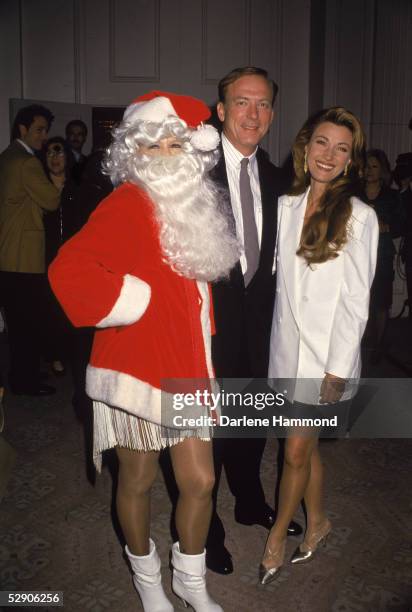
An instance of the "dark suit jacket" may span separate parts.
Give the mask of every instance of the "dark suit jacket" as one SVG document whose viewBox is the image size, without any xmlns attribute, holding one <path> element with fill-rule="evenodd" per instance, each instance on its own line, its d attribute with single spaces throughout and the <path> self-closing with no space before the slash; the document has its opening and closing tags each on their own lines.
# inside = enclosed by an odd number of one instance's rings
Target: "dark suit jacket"
<svg viewBox="0 0 412 612">
<path fill-rule="evenodd" d="M 266 377 L 268 369 L 270 332 L 276 287 L 275 277 L 272 273 L 277 227 L 277 199 L 284 191 L 283 173 L 270 162 L 266 153 L 259 148 L 257 154 L 262 206 L 262 235 L 259 267 L 249 286 L 245 288 L 240 262 L 232 269 L 229 280 L 220 281 L 212 285 L 214 312 L 216 332 L 212 339 L 212 354 L 216 377 Z M 228 182 L 223 152 L 221 159 L 211 174 L 214 181 L 228 190 Z"/>
</svg>

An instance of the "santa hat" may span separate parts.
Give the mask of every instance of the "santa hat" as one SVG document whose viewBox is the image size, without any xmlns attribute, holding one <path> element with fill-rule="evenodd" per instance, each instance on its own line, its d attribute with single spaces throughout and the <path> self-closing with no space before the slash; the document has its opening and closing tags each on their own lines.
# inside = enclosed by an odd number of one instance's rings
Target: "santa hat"
<svg viewBox="0 0 412 612">
<path fill-rule="evenodd" d="M 158 123 L 163 122 L 166 118 L 171 116 L 177 117 L 183 121 L 188 127 L 193 129 L 197 128 L 190 137 L 191 144 L 197 149 L 204 151 L 209 151 L 214 149 L 218 146 L 220 138 L 217 131 L 212 125 L 203 125 L 203 121 L 207 120 L 211 114 L 210 110 L 206 104 L 200 100 L 194 97 L 159 91 L 153 91 L 136 98 L 126 109 L 122 120 L 133 125 L 136 121 L 148 121 Z"/>
</svg>

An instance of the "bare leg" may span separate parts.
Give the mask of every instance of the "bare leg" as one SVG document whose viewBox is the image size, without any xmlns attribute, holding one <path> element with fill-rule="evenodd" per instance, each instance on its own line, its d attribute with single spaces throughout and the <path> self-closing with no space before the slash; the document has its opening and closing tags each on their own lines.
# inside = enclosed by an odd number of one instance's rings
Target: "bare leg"
<svg viewBox="0 0 412 612">
<path fill-rule="evenodd" d="M 119 477 L 116 502 L 119 521 L 130 552 L 134 555 L 140 556 L 149 555 L 150 515 L 150 491 L 157 474 L 159 453 L 154 451 L 140 452 L 123 448 L 117 448 L 116 450 L 119 461 Z"/>
<path fill-rule="evenodd" d="M 325 521 L 325 515 L 323 505 L 323 467 L 318 446 L 316 445 L 311 454 L 310 477 L 304 494 L 304 498 L 307 514 L 307 532 L 311 533 L 317 530 L 320 525 Z"/>
<path fill-rule="evenodd" d="M 171 459 L 179 492 L 179 497 L 176 510 L 176 525 L 180 543 L 180 550 L 186 554 L 194 555 L 203 553 L 210 522 L 212 509 L 212 492 L 214 484 L 214 475 L 212 446 L 211 442 L 206 442 L 196 438 L 189 438 L 170 448 Z"/>
<path fill-rule="evenodd" d="M 306 492 L 311 476 L 311 457 L 314 449 L 318 443 L 317 437 L 310 437 L 307 435 L 293 435 L 286 440 L 283 472 L 280 486 L 279 497 L 279 504 L 276 522 L 272 528 L 269 535 L 267 545 L 267 549 L 278 550 L 287 535 L 287 528 Z"/>
</svg>

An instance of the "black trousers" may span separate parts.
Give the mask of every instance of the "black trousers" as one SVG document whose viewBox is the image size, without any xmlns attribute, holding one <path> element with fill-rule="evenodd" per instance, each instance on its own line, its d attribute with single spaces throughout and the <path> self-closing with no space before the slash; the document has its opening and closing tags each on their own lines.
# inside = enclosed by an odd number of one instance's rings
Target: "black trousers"
<svg viewBox="0 0 412 612">
<path fill-rule="evenodd" d="M 40 374 L 41 354 L 43 349 L 45 336 L 46 298 L 48 287 L 48 282 L 45 274 L 6 272 L 0 272 L 0 284 L 8 333 L 10 359 L 9 382 L 12 387 L 19 388 L 34 388 L 40 383 Z"/>
<path fill-rule="evenodd" d="M 229 488 L 235 499 L 236 509 L 247 515 L 253 516 L 266 502 L 260 478 L 260 466 L 266 442 L 266 438 L 215 438 L 213 442 L 215 473 L 216 480 L 213 495 L 213 510 L 207 542 L 207 546 L 224 544 L 225 531 L 217 511 L 217 499 L 222 470 L 224 466 Z"/>
</svg>

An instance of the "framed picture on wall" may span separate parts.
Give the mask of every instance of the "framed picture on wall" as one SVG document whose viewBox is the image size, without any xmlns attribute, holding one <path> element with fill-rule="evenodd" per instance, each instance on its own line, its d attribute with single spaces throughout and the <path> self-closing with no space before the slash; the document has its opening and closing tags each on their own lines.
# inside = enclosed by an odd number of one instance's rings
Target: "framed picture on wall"
<svg viewBox="0 0 412 612">
<path fill-rule="evenodd" d="M 93 150 L 105 149 L 110 145 L 112 129 L 121 121 L 124 113 L 125 107 L 92 107 L 92 122 L 93 144 Z"/>
</svg>

